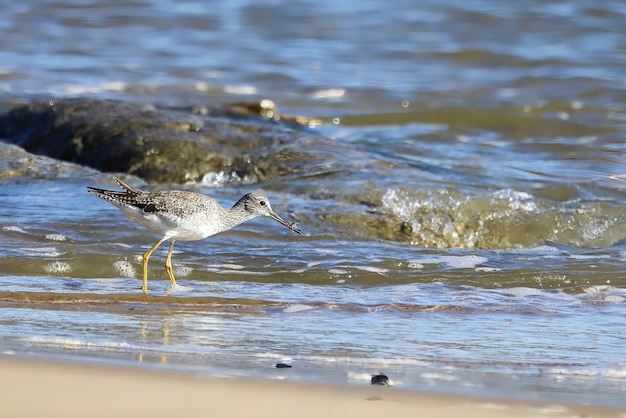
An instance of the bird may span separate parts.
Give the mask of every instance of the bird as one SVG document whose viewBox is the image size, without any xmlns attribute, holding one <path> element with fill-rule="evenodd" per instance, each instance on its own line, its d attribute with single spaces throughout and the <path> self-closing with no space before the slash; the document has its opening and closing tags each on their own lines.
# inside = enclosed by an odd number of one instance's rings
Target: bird
<svg viewBox="0 0 626 418">
<path fill-rule="evenodd" d="M 173 190 L 146 192 L 134 189 L 116 177 L 112 177 L 124 191 L 115 191 L 87 186 L 89 192 L 119 208 L 129 220 L 145 227 L 162 236 L 143 256 L 143 283 L 142 290 L 144 294 L 148 294 L 147 277 L 148 262 L 153 252 L 164 242 L 169 240 L 170 244 L 166 259 L 165 268 L 173 286 L 176 287 L 176 281 L 172 271 L 171 258 L 174 244 L 177 240 L 186 241 L 197 241 L 231 229 L 258 216 L 265 216 L 270 218 L 298 234 L 302 234 L 296 223 L 289 223 L 274 212 L 267 197 L 263 193 L 254 192 L 243 195 L 230 209 L 224 208 L 212 197 L 196 192 Z"/>
</svg>

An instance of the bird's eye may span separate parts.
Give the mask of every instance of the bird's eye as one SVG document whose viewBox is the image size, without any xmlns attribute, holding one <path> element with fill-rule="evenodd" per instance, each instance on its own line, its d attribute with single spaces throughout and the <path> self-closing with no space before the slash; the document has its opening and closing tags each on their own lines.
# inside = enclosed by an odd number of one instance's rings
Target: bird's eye
<svg viewBox="0 0 626 418">
<path fill-rule="evenodd" d="M 259 201 L 260 206 L 264 206 L 262 207 L 266 206 L 266 202 L 264 200 L 260 200 L 262 201 Z"/>
</svg>

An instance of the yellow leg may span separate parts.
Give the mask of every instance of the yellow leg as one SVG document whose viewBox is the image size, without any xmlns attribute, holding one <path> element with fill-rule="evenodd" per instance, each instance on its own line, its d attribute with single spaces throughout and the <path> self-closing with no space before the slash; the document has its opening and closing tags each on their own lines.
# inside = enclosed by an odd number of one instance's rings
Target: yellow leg
<svg viewBox="0 0 626 418">
<path fill-rule="evenodd" d="M 174 242 L 176 242 L 172 239 L 170 243 L 170 245 L 166 260 L 165 267 L 171 281 L 173 287 L 176 287 L 176 281 L 173 274 L 172 269 L 171 258 L 173 250 Z"/>
<path fill-rule="evenodd" d="M 164 237 L 161 239 L 146 252 L 143 256 L 143 284 L 142 289 L 144 294 L 147 294 L 147 268 L 149 259 L 151 255 L 166 239 L 166 237 Z"/>
</svg>

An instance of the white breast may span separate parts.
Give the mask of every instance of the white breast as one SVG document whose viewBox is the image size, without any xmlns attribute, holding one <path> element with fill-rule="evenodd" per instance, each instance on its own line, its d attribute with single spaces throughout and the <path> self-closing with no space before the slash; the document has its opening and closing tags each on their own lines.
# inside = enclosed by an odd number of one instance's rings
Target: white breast
<svg viewBox="0 0 626 418">
<path fill-rule="evenodd" d="M 170 214 L 157 212 L 147 213 L 133 206 L 119 207 L 128 219 L 141 225 L 154 232 L 170 238 L 174 238 L 177 240 L 186 240 L 190 241 L 203 239 L 216 234 L 224 230 L 222 226 L 219 222 L 209 222 L 204 213 L 198 213 L 182 218 L 174 216 Z"/>
</svg>

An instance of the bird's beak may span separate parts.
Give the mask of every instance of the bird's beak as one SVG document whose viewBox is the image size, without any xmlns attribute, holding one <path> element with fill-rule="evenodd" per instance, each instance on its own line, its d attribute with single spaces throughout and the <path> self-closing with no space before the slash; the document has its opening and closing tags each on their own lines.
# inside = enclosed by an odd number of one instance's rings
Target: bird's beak
<svg viewBox="0 0 626 418">
<path fill-rule="evenodd" d="M 297 223 L 289 223 L 287 222 L 275 213 L 271 211 L 268 216 L 284 226 L 298 234 L 302 234 L 302 233 L 297 227 Z"/>
</svg>

